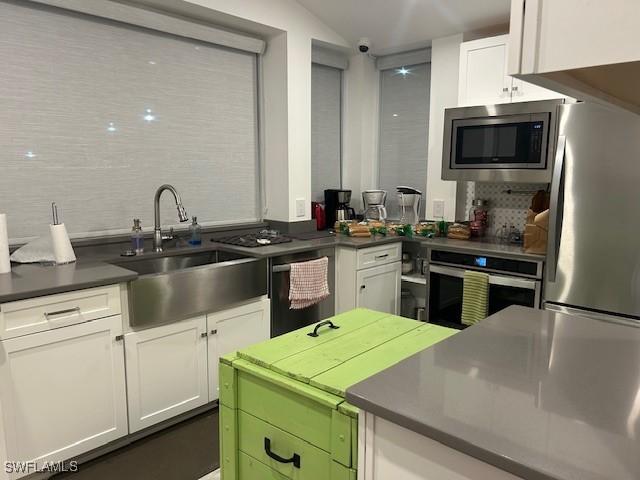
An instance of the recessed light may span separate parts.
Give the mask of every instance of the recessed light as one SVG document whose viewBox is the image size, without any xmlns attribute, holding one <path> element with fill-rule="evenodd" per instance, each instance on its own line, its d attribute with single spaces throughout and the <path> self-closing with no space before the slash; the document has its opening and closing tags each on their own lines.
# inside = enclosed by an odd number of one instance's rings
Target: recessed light
<svg viewBox="0 0 640 480">
<path fill-rule="evenodd" d="M 34 152 L 30 151 L 28 151 L 24 156 L 27 158 L 35 158 L 37 156 Z"/>
<path fill-rule="evenodd" d="M 397 73 L 402 75 L 405 76 L 409 73 L 410 73 L 410 70 L 406 69 L 405 67 L 401 67 L 401 68 L 397 70 Z"/>
<path fill-rule="evenodd" d="M 107 129 L 110 132 L 115 132 L 117 130 L 115 126 L 114 122 L 109 122 Z"/>
<path fill-rule="evenodd" d="M 396 117 L 400 116 L 396 113 L 395 113 L 391 116 Z"/>
<path fill-rule="evenodd" d="M 156 118 L 151 109 L 147 108 L 145 111 L 145 115 L 143 117 L 144 120 L 148 122 L 154 121 L 155 119 Z"/>
</svg>

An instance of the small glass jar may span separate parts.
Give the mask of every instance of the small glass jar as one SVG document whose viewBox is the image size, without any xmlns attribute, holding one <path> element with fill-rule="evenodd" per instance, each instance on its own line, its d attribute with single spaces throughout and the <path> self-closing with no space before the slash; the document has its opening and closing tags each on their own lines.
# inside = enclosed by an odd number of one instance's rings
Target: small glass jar
<svg viewBox="0 0 640 480">
<path fill-rule="evenodd" d="M 482 237 L 485 235 L 488 224 L 488 214 L 487 201 L 482 199 L 473 199 L 469 214 L 469 223 L 472 237 Z"/>
</svg>

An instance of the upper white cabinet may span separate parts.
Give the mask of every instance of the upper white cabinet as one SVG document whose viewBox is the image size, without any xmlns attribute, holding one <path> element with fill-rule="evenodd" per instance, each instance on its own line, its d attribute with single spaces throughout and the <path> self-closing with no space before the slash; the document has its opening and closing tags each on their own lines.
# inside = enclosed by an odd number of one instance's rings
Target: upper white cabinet
<svg viewBox="0 0 640 480">
<path fill-rule="evenodd" d="M 265 298 L 254 302 L 219 312 L 207 315 L 207 325 L 209 333 L 208 348 L 209 394 L 209 400 L 212 401 L 219 398 L 218 389 L 218 377 L 219 357 L 270 338 L 270 300 Z"/>
<path fill-rule="evenodd" d="M 200 316 L 195 318 L 145 330 L 130 332 L 125 335 L 127 383 L 130 431 L 134 432 L 170 418 L 204 404 L 208 401 L 206 317 Z"/>
<path fill-rule="evenodd" d="M 593 100 L 615 104 L 640 113 L 640 90 L 638 86 L 640 74 L 640 3 L 636 0 L 611 0 L 603 1 L 581 0 L 511 0 L 509 73 L 582 100 Z"/>
<path fill-rule="evenodd" d="M 0 435 L 0 459 L 18 461 L 53 462 L 65 460 L 103 445 L 127 434 L 127 417 L 124 360 L 121 315 L 116 315 L 79 324 L 0 341 Z M 5 475 L 3 464 L 0 478 L 17 478 L 22 475 Z"/>
<path fill-rule="evenodd" d="M 501 35 L 462 43 L 460 49 L 459 94 L 458 102 L 460 106 L 482 105 L 551 99 L 564 97 L 562 94 L 511 77 L 507 72 L 507 64 L 509 52 L 508 35 Z"/>
</svg>

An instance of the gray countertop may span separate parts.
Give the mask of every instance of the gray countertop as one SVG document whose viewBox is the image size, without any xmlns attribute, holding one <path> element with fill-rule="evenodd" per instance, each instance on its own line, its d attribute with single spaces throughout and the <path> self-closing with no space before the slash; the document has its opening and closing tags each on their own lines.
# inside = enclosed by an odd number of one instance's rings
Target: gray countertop
<svg viewBox="0 0 640 480">
<path fill-rule="evenodd" d="M 473 326 L 348 389 L 346 397 L 349 402 L 367 411 L 526 479 L 583 480 L 636 480 L 640 478 L 640 350 L 640 328 L 521 307 L 510 307 Z"/>
<path fill-rule="evenodd" d="M 136 273 L 108 264 L 111 261 L 126 262 L 127 258 L 119 256 L 123 248 L 122 244 L 113 243 L 84 250 L 80 250 L 78 255 L 79 261 L 75 264 L 56 266 L 43 266 L 36 264 L 14 265 L 11 274 L 0 275 L 0 303 L 85 288 L 127 281 L 137 278 Z M 213 241 L 205 241 L 202 246 L 196 247 L 187 246 L 178 248 L 171 248 L 160 254 L 151 252 L 143 254 L 146 257 L 172 255 L 220 249 L 260 258 L 272 257 L 337 246 L 344 246 L 352 248 L 362 248 L 402 241 L 418 242 L 433 247 L 445 248 L 450 250 L 474 253 L 495 254 L 516 258 L 544 260 L 544 256 L 527 254 L 518 246 L 500 244 L 490 241 L 465 241 L 442 238 L 429 239 L 419 238 L 411 239 L 396 236 L 367 238 L 356 238 L 338 235 L 310 240 L 295 240 L 291 242 L 254 248 L 249 248 L 217 243 Z M 140 257 L 130 257 L 132 261 Z"/>
<path fill-rule="evenodd" d="M 36 264 L 13 265 L 11 273 L 0 274 L 0 303 L 75 290 L 129 281 L 138 277 L 135 272 L 102 262 L 90 261 L 80 261 L 70 264 L 50 266 L 44 266 Z"/>
</svg>

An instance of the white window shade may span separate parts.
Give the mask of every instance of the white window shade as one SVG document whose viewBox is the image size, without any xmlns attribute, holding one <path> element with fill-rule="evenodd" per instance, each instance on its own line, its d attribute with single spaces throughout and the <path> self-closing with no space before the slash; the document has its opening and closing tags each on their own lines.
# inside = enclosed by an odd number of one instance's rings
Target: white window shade
<svg viewBox="0 0 640 480">
<path fill-rule="evenodd" d="M 311 130 L 312 201 L 324 202 L 324 189 L 341 188 L 341 114 L 342 70 L 318 64 L 312 64 L 312 87 Z"/>
<path fill-rule="evenodd" d="M 422 64 L 381 71 L 380 98 L 379 167 L 379 188 L 387 191 L 387 211 L 390 218 L 400 218 L 396 190 L 396 186 L 409 186 L 420 190 L 423 194 L 420 214 L 422 219 L 425 214 L 425 194 L 427 171 L 430 83 L 430 64 Z"/>
<path fill-rule="evenodd" d="M 185 208 L 203 224 L 234 223 L 259 219 L 260 196 L 257 151 L 257 76 L 255 55 L 214 45 L 48 7 L 0 2 L 0 147 L 0 211 L 7 211 L 10 237 L 15 241 L 43 234 L 50 220 L 50 202 L 55 201 L 72 237 L 129 231 L 133 217 L 140 217 L 145 228 L 153 227 L 153 195 L 159 184 L 172 183 L 182 195 Z M 175 207 L 168 194 L 162 203 L 163 224 L 177 224 Z"/>
</svg>

